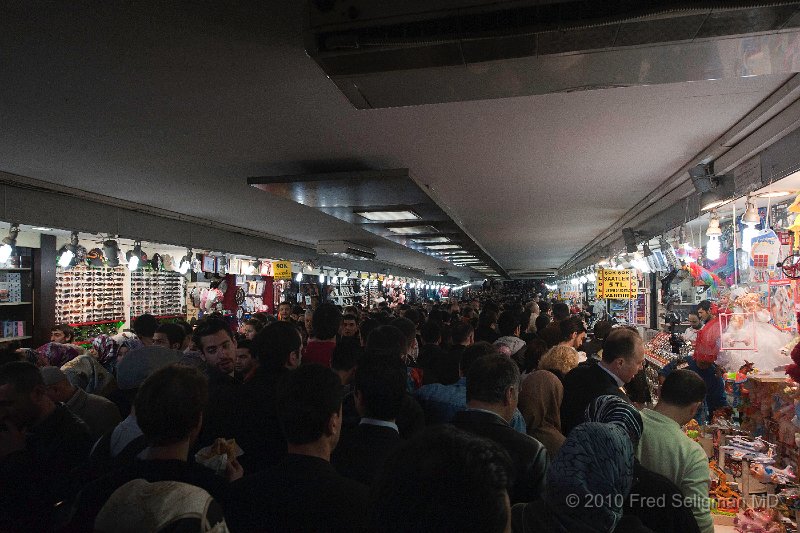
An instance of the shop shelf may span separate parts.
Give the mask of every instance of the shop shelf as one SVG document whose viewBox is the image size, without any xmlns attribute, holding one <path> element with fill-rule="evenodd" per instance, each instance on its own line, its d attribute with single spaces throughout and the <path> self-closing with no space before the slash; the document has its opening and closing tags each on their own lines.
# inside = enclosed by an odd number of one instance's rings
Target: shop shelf
<svg viewBox="0 0 800 533">
<path fill-rule="evenodd" d="M 16 336 L 12 337 L 0 337 L 0 343 L 5 342 L 18 341 L 30 339 L 33 338 L 30 336 Z"/>
<path fill-rule="evenodd" d="M 0 302 L 0 306 L 12 306 L 29 305 L 33 303 L 29 301 L 28 301 L 21 301 L 17 302 Z"/>
<path fill-rule="evenodd" d="M 124 318 L 119 318 L 117 319 L 105 320 L 101 321 L 97 321 L 77 323 L 70 323 L 69 325 L 73 327 L 78 327 L 96 325 L 124 322 Z"/>
</svg>

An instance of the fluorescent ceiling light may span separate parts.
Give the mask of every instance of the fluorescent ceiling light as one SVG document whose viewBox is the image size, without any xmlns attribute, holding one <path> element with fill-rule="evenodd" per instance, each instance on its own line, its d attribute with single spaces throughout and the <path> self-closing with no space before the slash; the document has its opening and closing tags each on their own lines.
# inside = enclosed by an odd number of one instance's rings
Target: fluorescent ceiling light
<svg viewBox="0 0 800 533">
<path fill-rule="evenodd" d="M 356 214 L 365 218 L 371 221 L 378 221 L 383 222 L 394 221 L 417 220 L 421 218 L 421 217 L 412 211 L 408 210 L 385 210 L 383 211 L 355 211 Z"/>
<path fill-rule="evenodd" d="M 454 260 L 455 265 L 456 264 L 478 264 L 482 263 L 482 261 L 478 259 L 469 259 L 467 260 Z"/>
<path fill-rule="evenodd" d="M 413 235 L 418 234 L 437 233 L 438 231 L 435 227 L 431 226 L 403 226 L 401 227 L 394 227 L 386 228 L 391 232 L 402 235 Z"/>
<path fill-rule="evenodd" d="M 435 245 L 427 245 L 426 248 L 433 250 L 461 249 L 461 246 L 456 244 L 437 244 Z"/>
<path fill-rule="evenodd" d="M 53 228 L 41 227 L 33 227 L 30 229 L 34 230 L 39 231 L 53 231 Z"/>
<path fill-rule="evenodd" d="M 791 191 L 770 191 L 761 193 L 755 195 L 760 198 L 771 198 L 784 197 L 793 194 Z"/>
<path fill-rule="evenodd" d="M 415 238 L 411 239 L 413 242 L 422 244 L 425 243 L 445 243 L 450 242 L 450 239 L 446 237 L 427 237 L 423 238 Z"/>
</svg>

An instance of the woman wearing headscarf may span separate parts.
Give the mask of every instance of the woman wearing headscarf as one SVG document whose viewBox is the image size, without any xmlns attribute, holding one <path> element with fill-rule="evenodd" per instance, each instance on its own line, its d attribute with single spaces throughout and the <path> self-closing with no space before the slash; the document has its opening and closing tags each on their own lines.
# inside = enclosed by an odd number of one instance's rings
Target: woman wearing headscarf
<svg viewBox="0 0 800 533">
<path fill-rule="evenodd" d="M 89 352 L 97 361 L 101 365 L 109 372 L 113 374 L 116 366 L 118 345 L 111 336 L 105 334 L 101 334 L 92 339 L 92 346 Z"/>
<path fill-rule="evenodd" d="M 682 501 L 682 495 L 679 488 L 672 481 L 661 475 L 645 468 L 634 457 L 633 480 L 630 497 L 626 498 L 623 512 L 623 516 L 636 517 L 646 526 L 659 533 L 690 533 L 699 532 L 699 528 L 689 506 L 673 504 Z M 622 429 L 629 438 L 634 448 L 638 445 L 644 427 L 641 415 L 635 407 L 621 398 L 611 395 L 596 397 L 586 408 L 585 417 L 586 422 L 598 422 L 612 424 Z M 663 502 L 655 505 L 646 502 Z"/>
<path fill-rule="evenodd" d="M 583 423 L 573 429 L 551 464 L 547 476 L 548 490 L 543 499 L 531 503 L 514 505 L 512 509 L 512 531 L 517 532 L 599 533 L 618 532 L 650 532 L 636 518 L 623 519 L 623 503 L 630 490 L 633 474 L 633 447 L 625 432 L 616 425 L 599 423 Z"/>
<path fill-rule="evenodd" d="M 544 370 L 537 370 L 527 376 L 522 383 L 520 389 L 518 407 L 524 418 L 527 426 L 527 433 L 542 443 L 545 447 L 551 460 L 555 456 L 565 439 L 561 432 L 560 407 L 563 396 L 563 385 L 559 379 L 554 373 Z"/>
</svg>

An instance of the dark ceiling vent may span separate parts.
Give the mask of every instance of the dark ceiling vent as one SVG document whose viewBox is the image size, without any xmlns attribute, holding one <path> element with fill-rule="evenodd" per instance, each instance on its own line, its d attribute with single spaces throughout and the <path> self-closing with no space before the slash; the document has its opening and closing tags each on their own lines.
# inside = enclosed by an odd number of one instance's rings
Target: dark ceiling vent
<svg viewBox="0 0 800 533">
<path fill-rule="evenodd" d="M 769 33 L 800 27 L 800 1 L 727 2 L 656 0 L 645 2 L 638 0 L 580 1 L 572 0 L 550 1 L 410 0 L 403 2 L 380 2 L 373 0 L 343 0 L 330 10 L 328 2 L 321 2 L 316 10 L 313 1 L 307 40 L 307 51 L 357 107 L 380 107 L 442 101 L 442 97 L 383 95 L 379 83 L 385 83 L 384 91 L 397 93 L 397 80 L 379 75 L 400 71 L 450 68 L 463 71 L 468 65 L 528 58 L 543 59 L 561 54 L 572 54 L 572 62 L 590 70 L 593 65 L 576 60 L 592 52 L 695 43 L 711 39 Z M 702 54 L 693 53 L 694 64 L 682 56 L 690 52 L 679 48 L 667 53 L 665 57 L 651 51 L 622 57 L 631 64 L 616 64 L 620 70 L 637 72 L 644 62 L 658 61 L 670 63 L 668 72 L 674 79 L 638 80 L 639 84 L 697 80 L 697 76 L 712 76 Z M 591 88 L 629 86 L 620 79 L 566 80 L 559 86 L 542 82 L 517 89 L 517 93 L 503 94 L 502 88 L 494 87 L 458 98 L 459 85 L 466 81 L 443 71 L 455 100 L 511 96 Z M 508 63 L 505 76 L 518 87 L 526 81 L 524 75 L 515 76 L 514 64 Z M 424 94 L 426 79 L 414 79 L 413 90 Z M 537 70 L 538 63 L 520 65 L 521 71 Z M 716 57 L 718 70 L 726 58 Z"/>
</svg>

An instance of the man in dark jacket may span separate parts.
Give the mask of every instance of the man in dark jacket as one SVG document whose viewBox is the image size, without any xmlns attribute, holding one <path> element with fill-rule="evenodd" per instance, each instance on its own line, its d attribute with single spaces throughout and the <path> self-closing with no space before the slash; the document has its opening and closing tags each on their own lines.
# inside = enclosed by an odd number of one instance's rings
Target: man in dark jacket
<svg viewBox="0 0 800 533">
<path fill-rule="evenodd" d="M 627 327 L 620 327 L 611 330 L 604 343 L 602 360 L 595 364 L 581 365 L 569 372 L 564 379 L 564 394 L 561 406 L 561 427 L 565 437 L 577 425 L 583 422 L 584 412 L 591 401 L 601 395 L 614 395 L 629 400 L 622 387 L 631 381 L 642 368 L 644 361 L 644 345 L 641 337 L 635 329 Z"/>
<path fill-rule="evenodd" d="M 232 486 L 233 493 L 229 504 L 225 509 L 225 517 L 231 531 L 343 531 L 362 531 L 366 528 L 368 492 L 367 486 L 339 475 L 330 463 L 330 457 L 338 442 L 341 429 L 342 386 L 339 377 L 330 369 L 312 363 L 290 372 L 280 381 L 277 392 L 277 413 L 288 443 L 288 455 L 278 464 L 260 473 L 242 479 Z"/>
<path fill-rule="evenodd" d="M 202 432 L 197 444 L 200 448 L 209 445 L 217 438 L 228 438 L 236 437 L 236 422 L 239 418 L 241 383 L 233 377 L 236 358 L 236 342 L 227 322 L 217 318 L 210 318 L 199 322 L 193 333 L 193 340 L 207 366 L 206 370 L 209 382 L 209 402 L 204 414 Z"/>
<path fill-rule="evenodd" d="M 278 421 L 276 409 L 276 395 L 277 385 L 280 379 L 300 364 L 301 338 L 296 328 L 289 322 L 274 322 L 256 334 L 252 341 L 251 351 L 259 361 L 259 365 L 251 379 L 243 385 L 241 397 L 240 414 L 241 422 L 237 437 L 241 446 L 245 453 L 242 457 L 242 463 L 249 473 L 261 471 L 270 466 L 278 463 L 286 455 L 286 442 Z"/>
<path fill-rule="evenodd" d="M 332 457 L 332 463 L 342 475 L 368 485 L 372 484 L 378 472 L 386 459 L 401 442 L 396 421 L 405 395 L 406 379 L 401 369 L 381 361 L 368 361 L 357 368 L 354 380 L 354 396 L 356 409 L 361 417 L 359 425 L 352 429 L 343 431 L 341 439 Z"/>
<path fill-rule="evenodd" d="M 520 381 L 520 374 L 517 365 L 506 357 L 499 355 L 490 355 L 476 360 L 470 367 L 467 374 L 467 409 L 456 414 L 452 424 L 459 428 L 495 441 L 508 452 L 514 465 L 515 481 L 510 495 L 511 503 L 530 502 L 543 495 L 547 466 L 546 450 L 540 442 L 529 436 L 515 431 L 509 424 L 517 407 Z"/>
<path fill-rule="evenodd" d="M 0 531 L 26 530 L 31 531 L 49 530 L 56 504 L 74 496 L 77 491 L 75 472 L 86 460 L 92 443 L 88 427 L 63 405 L 54 403 L 48 396 L 39 370 L 32 364 L 25 362 L 11 362 L 0 367 L 0 425 L 4 426 L 0 433 Z"/>
</svg>

